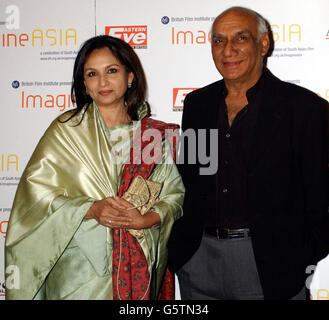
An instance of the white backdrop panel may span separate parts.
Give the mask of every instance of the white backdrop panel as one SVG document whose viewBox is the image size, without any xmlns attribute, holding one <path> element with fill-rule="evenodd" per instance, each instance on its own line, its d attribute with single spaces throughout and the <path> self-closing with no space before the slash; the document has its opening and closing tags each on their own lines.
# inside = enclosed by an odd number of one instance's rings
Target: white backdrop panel
<svg viewBox="0 0 329 320">
<path fill-rule="evenodd" d="M 50 1 L 34 0 L 28 1 L 18 0 L 14 1 L 0 0 L 0 50 L 1 54 L 0 65 L 1 74 L 0 83 L 2 103 L 1 102 L 0 152 L 0 300 L 4 294 L 4 243 L 7 224 L 17 184 L 27 162 L 41 136 L 54 118 L 62 112 L 72 107 L 69 96 L 72 77 L 73 62 L 81 42 L 95 34 L 95 27 L 94 1 L 86 0 L 62 0 Z"/>
<path fill-rule="evenodd" d="M 0 299 L 4 299 L 4 274 L 3 249 L 8 219 L 17 184 L 21 174 L 39 139 L 52 120 L 60 113 L 71 108 L 70 89 L 74 59 L 81 43 L 96 34 L 110 33 L 123 38 L 133 45 L 144 66 L 148 82 L 148 97 L 154 117 L 169 122 L 180 123 L 181 119 L 184 94 L 221 78 L 213 63 L 210 50 L 209 33 L 212 21 L 223 10 L 233 5 L 245 6 L 257 11 L 267 18 L 272 26 L 275 42 L 275 51 L 267 64 L 272 72 L 283 80 L 290 81 L 310 89 L 329 100 L 328 65 L 326 63 L 329 52 L 329 27 L 327 21 L 329 2 L 325 0 L 279 0 L 273 1 L 251 0 L 205 0 L 169 0 L 165 1 L 135 0 L 116 1 L 108 0 L 59 0 L 55 1 L 29 0 L 1 0 L 0 5 L 0 66 L 2 73 L 0 84 L 2 101 L 0 137 Z M 322 272 L 316 279 L 327 279 L 316 283 L 318 287 L 328 282 L 329 276 L 318 268 L 317 272 Z M 313 292 L 313 299 L 318 296 Z"/>
</svg>

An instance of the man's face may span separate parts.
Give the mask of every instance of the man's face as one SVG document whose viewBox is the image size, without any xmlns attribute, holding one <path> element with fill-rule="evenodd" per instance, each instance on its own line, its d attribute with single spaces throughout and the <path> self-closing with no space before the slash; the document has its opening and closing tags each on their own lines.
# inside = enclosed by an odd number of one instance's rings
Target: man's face
<svg viewBox="0 0 329 320">
<path fill-rule="evenodd" d="M 245 84 L 252 83 L 257 81 L 262 71 L 262 63 L 263 57 L 267 52 L 269 44 L 269 39 L 266 32 L 258 42 L 258 26 L 256 18 L 252 15 L 242 11 L 230 11 L 218 18 L 213 27 L 212 50 L 213 57 L 216 67 L 225 80 L 231 82 Z"/>
</svg>

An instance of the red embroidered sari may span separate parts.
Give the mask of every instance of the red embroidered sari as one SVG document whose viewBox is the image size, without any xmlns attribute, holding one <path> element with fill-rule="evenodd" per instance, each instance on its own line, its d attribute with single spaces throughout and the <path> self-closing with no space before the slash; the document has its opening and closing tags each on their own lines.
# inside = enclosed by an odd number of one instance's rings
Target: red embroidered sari
<svg viewBox="0 0 329 320">
<path fill-rule="evenodd" d="M 112 275 L 113 283 L 113 300 L 150 300 L 150 288 L 151 276 L 148 269 L 148 264 L 146 258 L 142 249 L 135 237 L 130 234 L 127 230 L 121 229 L 115 229 L 113 232 L 113 271 Z M 162 155 L 158 148 L 152 149 L 154 161 L 150 162 L 144 157 L 137 159 L 133 151 L 134 147 L 142 151 L 152 142 L 155 145 L 165 139 L 167 134 L 172 134 L 178 129 L 177 125 L 164 123 L 150 118 L 145 118 L 141 121 L 140 134 L 136 135 L 130 154 L 130 163 L 125 165 L 123 171 L 118 194 L 120 198 L 128 188 L 134 177 L 139 175 L 146 179 L 150 176 L 155 165 L 160 160 Z M 165 300 L 173 300 L 175 292 L 174 281 L 174 277 L 170 273 L 168 269 L 166 270 L 158 299 Z M 144 141 L 141 138 L 146 129 L 157 129 L 161 134 L 161 141 L 156 141 L 157 137 L 152 140 Z M 171 135 L 169 141 L 172 141 L 172 154 L 175 162 L 176 144 L 175 137 Z"/>
</svg>

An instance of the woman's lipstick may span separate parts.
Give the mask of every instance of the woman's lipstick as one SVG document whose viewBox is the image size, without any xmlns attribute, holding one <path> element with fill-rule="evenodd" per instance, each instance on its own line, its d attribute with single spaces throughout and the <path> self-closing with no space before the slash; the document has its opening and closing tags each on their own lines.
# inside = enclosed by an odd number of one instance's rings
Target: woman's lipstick
<svg viewBox="0 0 329 320">
<path fill-rule="evenodd" d="M 103 91 L 99 91 L 98 93 L 103 96 L 110 95 L 108 94 L 112 93 L 113 90 L 101 90 Z"/>
</svg>

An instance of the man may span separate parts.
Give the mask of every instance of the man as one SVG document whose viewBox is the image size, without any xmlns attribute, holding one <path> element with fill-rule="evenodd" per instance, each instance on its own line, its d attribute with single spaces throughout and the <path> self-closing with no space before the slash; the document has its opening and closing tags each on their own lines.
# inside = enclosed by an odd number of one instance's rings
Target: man
<svg viewBox="0 0 329 320">
<path fill-rule="evenodd" d="M 169 250 L 169 270 L 178 275 L 182 299 L 305 299 L 306 266 L 315 264 L 328 253 L 328 165 L 327 101 L 306 89 L 278 80 L 265 66 L 270 52 L 273 39 L 268 22 L 257 13 L 246 8 L 234 7 L 225 11 L 215 19 L 212 29 L 212 55 L 216 66 L 223 79 L 191 93 L 185 99 L 182 126 L 184 132 L 188 129 L 218 129 L 218 169 L 215 175 L 201 175 L 202 163 L 188 164 L 187 160 L 189 144 L 184 143 L 184 162 L 180 169 L 186 189 L 183 218 L 175 223 L 168 246 Z M 207 147 L 212 147 L 208 138 Z"/>
</svg>

